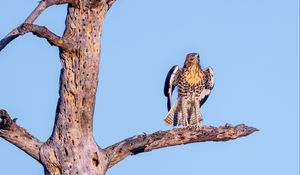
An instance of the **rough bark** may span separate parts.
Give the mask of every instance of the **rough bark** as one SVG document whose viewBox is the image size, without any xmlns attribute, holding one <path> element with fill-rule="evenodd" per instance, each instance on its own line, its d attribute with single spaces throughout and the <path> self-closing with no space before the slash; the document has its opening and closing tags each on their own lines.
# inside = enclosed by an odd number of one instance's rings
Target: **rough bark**
<svg viewBox="0 0 300 175">
<path fill-rule="evenodd" d="M 19 33 L 19 35 L 23 35 L 29 32 L 31 32 L 35 35 L 41 38 L 45 38 L 50 44 L 58 47 L 65 50 L 69 50 L 72 49 L 73 44 L 69 43 L 62 38 L 58 36 L 50 31 L 44 26 L 35 25 L 35 24 L 24 23 L 24 24 L 17 28 Z"/>
<path fill-rule="evenodd" d="M 16 119 L 11 119 L 8 113 L 4 110 L 0 110 L 0 115 L 1 119 L 0 126 L 0 137 L 4 138 L 4 139 L 18 147 L 32 157 L 37 160 L 40 161 L 39 149 L 43 143 L 33 136 L 23 128 L 17 125 L 16 123 Z"/>
<path fill-rule="evenodd" d="M 60 79 L 59 98 L 56 111 L 55 122 L 52 134 L 47 141 L 43 143 L 30 134 L 24 129 L 17 125 L 9 116 L 5 110 L 1 110 L 0 136 L 23 150 L 28 154 L 40 162 L 45 168 L 45 174 L 58 175 L 104 175 L 108 168 L 109 168 L 130 155 L 146 152 L 159 148 L 196 142 L 213 141 L 225 141 L 248 135 L 257 129 L 241 125 L 234 127 L 228 125 L 218 128 L 207 126 L 200 130 L 193 128 L 179 128 L 167 131 L 159 131 L 149 135 L 145 134 L 132 137 L 111 146 L 103 150 L 98 146 L 93 137 L 93 117 L 95 105 L 100 59 L 100 39 L 102 28 L 106 13 L 116 0 L 42 0 L 36 8 L 22 24 L 11 32 L 0 41 L 0 52 L 11 41 L 19 36 L 31 32 L 39 37 L 47 39 L 50 44 L 58 47 L 60 52 L 61 70 Z M 68 9 L 65 32 L 61 37 L 51 32 L 45 27 L 33 24 L 36 18 L 48 7 L 52 5 L 64 4 L 68 2 Z"/>
<path fill-rule="evenodd" d="M 96 91 L 98 83 L 98 75 L 100 59 L 100 36 L 105 15 L 109 5 L 100 1 L 82 1 L 78 7 L 69 5 L 66 22 L 66 28 L 63 37 L 69 43 L 73 43 L 73 49 L 69 50 L 60 49 L 60 58 L 62 65 L 60 80 L 60 95 L 57 107 L 55 123 L 54 129 L 51 138 L 41 147 L 41 160 L 49 173 L 57 175 L 62 174 L 78 174 L 101 175 L 105 174 L 108 163 L 106 155 L 103 150 L 99 148 L 93 138 L 92 132 L 93 128 L 93 116 L 95 104 Z"/>
<path fill-rule="evenodd" d="M 149 135 L 145 134 L 134 136 L 126 139 L 120 142 L 110 146 L 105 149 L 106 152 L 109 158 L 109 167 L 111 167 L 128 156 L 150 151 L 161 148 L 166 147 L 192 143 L 196 142 L 217 141 L 226 141 L 246 136 L 258 130 L 256 128 L 250 127 L 242 124 L 234 127 L 228 124 L 227 125 L 218 127 L 208 126 L 203 126 L 200 131 L 197 127 L 179 128 L 174 129 L 167 131 L 159 131 Z"/>
</svg>

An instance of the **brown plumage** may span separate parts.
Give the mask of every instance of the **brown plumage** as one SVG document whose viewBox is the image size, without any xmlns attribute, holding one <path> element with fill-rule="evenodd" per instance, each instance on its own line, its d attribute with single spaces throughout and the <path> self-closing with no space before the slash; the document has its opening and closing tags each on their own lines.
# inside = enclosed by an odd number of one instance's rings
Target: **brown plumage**
<svg viewBox="0 0 300 175">
<path fill-rule="evenodd" d="M 164 90 L 164 94 L 168 97 L 168 109 L 169 111 L 164 120 L 166 124 L 169 124 L 175 126 L 185 126 L 194 125 L 201 126 L 202 117 L 199 108 L 203 105 L 210 93 L 210 92 L 214 85 L 214 78 L 212 69 L 210 67 L 202 70 L 200 64 L 200 58 L 199 54 L 195 53 L 189 53 L 186 57 L 183 68 L 179 68 L 177 65 L 172 67 L 169 72 L 166 78 Z M 173 90 L 178 85 L 178 96 L 176 102 L 171 109 L 171 98 Z"/>
</svg>

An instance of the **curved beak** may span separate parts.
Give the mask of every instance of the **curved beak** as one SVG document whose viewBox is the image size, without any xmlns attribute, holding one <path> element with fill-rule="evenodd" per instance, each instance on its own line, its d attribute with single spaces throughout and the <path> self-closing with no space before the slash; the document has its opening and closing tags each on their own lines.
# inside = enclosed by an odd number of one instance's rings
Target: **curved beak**
<svg viewBox="0 0 300 175">
<path fill-rule="evenodd" d="M 200 55 L 198 53 L 194 53 L 193 56 L 194 59 L 193 60 L 194 63 L 199 63 L 200 61 Z"/>
</svg>

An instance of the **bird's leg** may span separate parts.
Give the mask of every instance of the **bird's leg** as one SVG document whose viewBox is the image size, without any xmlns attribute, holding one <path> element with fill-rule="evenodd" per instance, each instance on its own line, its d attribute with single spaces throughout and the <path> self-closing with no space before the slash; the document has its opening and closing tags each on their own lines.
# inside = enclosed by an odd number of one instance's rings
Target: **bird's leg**
<svg viewBox="0 0 300 175">
<path fill-rule="evenodd" d="M 183 125 L 184 127 L 188 127 L 189 123 L 188 122 L 188 102 L 186 98 L 183 98 L 182 103 L 182 107 L 181 105 L 182 109 L 182 119 Z"/>
<path fill-rule="evenodd" d="M 173 121 L 176 122 L 176 126 L 178 126 L 182 125 L 183 121 L 182 120 L 182 111 L 179 110 L 177 114 L 177 119 Z"/>
<path fill-rule="evenodd" d="M 202 117 L 201 113 L 199 111 L 200 117 L 197 117 L 197 124 L 196 125 L 197 129 L 201 130 L 202 128 L 201 120 L 202 121 L 203 120 Z"/>
<path fill-rule="evenodd" d="M 182 121 L 183 125 L 185 128 L 189 126 L 188 119 L 188 113 L 187 109 L 184 109 L 183 114 Z"/>
<path fill-rule="evenodd" d="M 196 120 L 196 126 L 198 130 L 199 128 L 199 131 L 202 127 L 202 123 L 201 125 L 202 119 L 203 121 L 202 115 L 200 111 L 200 101 L 197 100 L 195 106 L 196 118 L 197 122 Z"/>
</svg>

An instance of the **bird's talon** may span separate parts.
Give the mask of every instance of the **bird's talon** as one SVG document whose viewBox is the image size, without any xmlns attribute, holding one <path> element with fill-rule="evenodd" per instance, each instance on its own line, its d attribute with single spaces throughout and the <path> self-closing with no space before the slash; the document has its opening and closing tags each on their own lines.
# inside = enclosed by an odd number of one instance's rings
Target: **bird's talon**
<svg viewBox="0 0 300 175">
<path fill-rule="evenodd" d="M 199 122 L 196 126 L 197 131 L 198 130 L 201 130 L 202 128 L 202 126 Z"/>
</svg>

